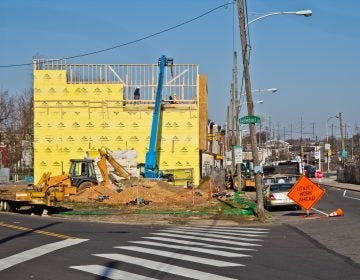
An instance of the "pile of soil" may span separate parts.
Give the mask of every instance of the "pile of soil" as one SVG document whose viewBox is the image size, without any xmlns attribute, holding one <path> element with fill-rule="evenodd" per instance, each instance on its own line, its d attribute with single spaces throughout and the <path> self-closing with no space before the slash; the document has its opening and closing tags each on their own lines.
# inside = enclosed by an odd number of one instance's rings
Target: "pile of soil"
<svg viewBox="0 0 360 280">
<path fill-rule="evenodd" d="M 200 193 L 190 188 L 177 187 L 172 185 L 167 182 L 162 181 L 140 180 L 136 186 L 128 187 L 119 192 L 115 191 L 112 186 L 101 186 L 101 185 L 88 188 L 71 197 L 71 201 L 78 202 L 82 202 L 103 201 L 103 203 L 116 204 L 127 204 L 136 201 L 137 197 L 141 198 L 142 201 L 150 202 L 153 204 L 177 204 L 175 205 L 189 204 L 194 202 L 199 203 L 206 203 L 208 199 L 208 193 L 204 194 L 205 189 Z"/>
<path fill-rule="evenodd" d="M 99 185 L 98 186 L 90 187 L 78 192 L 78 193 L 70 198 L 71 201 L 80 202 L 91 202 L 101 200 L 99 197 L 110 197 L 115 194 L 116 194 L 116 191 L 111 188 Z"/>
</svg>

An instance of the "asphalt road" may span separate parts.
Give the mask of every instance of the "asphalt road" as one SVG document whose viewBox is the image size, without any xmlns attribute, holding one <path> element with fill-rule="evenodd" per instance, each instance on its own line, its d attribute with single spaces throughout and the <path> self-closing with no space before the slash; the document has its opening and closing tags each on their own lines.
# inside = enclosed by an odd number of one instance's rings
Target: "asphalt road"
<svg viewBox="0 0 360 280">
<path fill-rule="evenodd" d="M 326 192 L 322 199 L 312 208 L 314 209 L 310 212 L 316 216 L 307 219 L 305 210 L 296 211 L 283 209 L 272 211 L 272 214 L 275 218 L 275 222 L 290 226 L 295 228 L 299 231 L 309 236 L 333 252 L 360 264 L 360 192 L 331 187 L 325 187 Z M 339 208 L 343 210 L 344 216 L 338 217 L 327 217 L 322 213 L 329 214 Z"/>
<path fill-rule="evenodd" d="M 179 279 L 313 279 L 360 279 L 360 265 L 337 250 L 326 244 L 346 242 L 341 240 L 336 241 L 340 232 L 349 240 L 350 229 L 343 229 L 347 225 L 356 226 L 351 216 L 356 216 L 356 206 L 357 200 L 351 198 L 350 206 L 344 207 L 345 212 L 351 212 L 343 217 L 318 219 L 304 219 L 295 211 L 278 211 L 279 217 L 285 216 L 285 222 L 278 221 L 260 226 L 213 227 L 153 226 L 133 226 L 117 224 L 83 222 L 47 217 L 25 216 L 9 213 L 0 213 L 0 275 L 1 279 Z M 337 201 L 342 199 L 341 192 L 329 191 L 329 200 L 320 202 L 318 207 L 341 207 Z M 358 239 L 353 231 L 348 247 L 354 247 L 359 245 Z"/>
</svg>

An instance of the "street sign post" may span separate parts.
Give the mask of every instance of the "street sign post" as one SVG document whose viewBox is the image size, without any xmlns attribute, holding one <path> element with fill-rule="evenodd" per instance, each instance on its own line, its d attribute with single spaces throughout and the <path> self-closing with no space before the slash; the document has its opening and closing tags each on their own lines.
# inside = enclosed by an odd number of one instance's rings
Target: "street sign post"
<svg viewBox="0 0 360 280">
<path fill-rule="evenodd" d="M 260 123 L 260 117 L 258 116 L 248 115 L 250 116 L 246 116 L 242 117 L 239 119 L 241 125 L 242 124 L 247 124 L 256 123 Z"/>
<path fill-rule="evenodd" d="M 315 159 L 319 159 L 320 157 L 320 151 L 315 151 L 315 156 L 314 154 Z"/>
<path fill-rule="evenodd" d="M 317 202 L 322 197 L 325 192 L 322 188 L 315 184 L 308 178 L 304 175 L 302 175 L 298 181 L 293 187 L 288 194 L 289 199 L 290 198 L 303 208 L 307 210 L 310 210 Z"/>
<path fill-rule="evenodd" d="M 344 148 L 341 153 L 342 157 L 345 158 L 347 157 L 347 152 Z"/>
<path fill-rule="evenodd" d="M 238 146 L 234 146 L 235 163 L 235 164 L 239 164 L 243 162 L 242 151 L 242 146 L 240 145 Z"/>
</svg>

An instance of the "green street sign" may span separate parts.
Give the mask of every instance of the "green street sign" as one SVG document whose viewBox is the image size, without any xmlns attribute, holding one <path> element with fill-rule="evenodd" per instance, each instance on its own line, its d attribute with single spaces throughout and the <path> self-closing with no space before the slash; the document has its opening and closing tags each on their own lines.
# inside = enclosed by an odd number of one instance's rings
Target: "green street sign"
<svg viewBox="0 0 360 280">
<path fill-rule="evenodd" d="M 347 152 L 344 148 L 341 153 L 341 154 L 343 158 L 347 157 Z"/>
<path fill-rule="evenodd" d="M 244 124 L 259 123 L 260 121 L 260 117 L 258 116 L 244 116 L 239 119 L 240 123 L 240 124 Z"/>
</svg>

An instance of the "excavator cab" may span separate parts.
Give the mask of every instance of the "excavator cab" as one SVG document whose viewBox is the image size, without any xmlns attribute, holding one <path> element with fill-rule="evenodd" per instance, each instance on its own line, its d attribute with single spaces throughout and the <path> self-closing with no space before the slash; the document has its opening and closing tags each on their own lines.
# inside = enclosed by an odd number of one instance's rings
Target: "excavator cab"
<svg viewBox="0 0 360 280">
<path fill-rule="evenodd" d="M 80 190 L 90 187 L 94 185 L 98 185 L 98 181 L 96 175 L 94 167 L 94 160 L 84 159 L 71 159 L 70 170 L 71 185 L 76 187 Z"/>
</svg>

